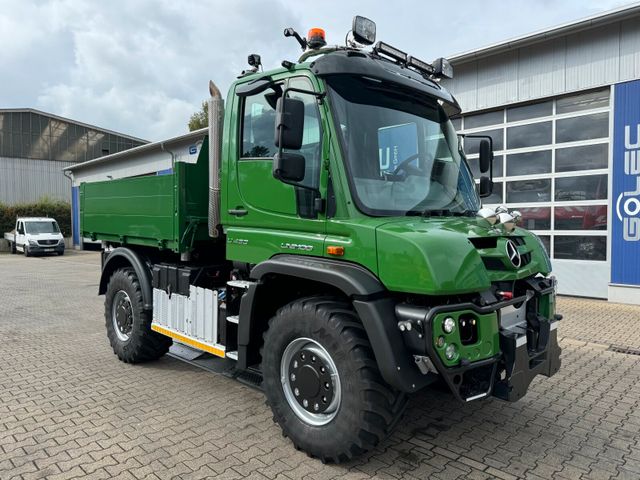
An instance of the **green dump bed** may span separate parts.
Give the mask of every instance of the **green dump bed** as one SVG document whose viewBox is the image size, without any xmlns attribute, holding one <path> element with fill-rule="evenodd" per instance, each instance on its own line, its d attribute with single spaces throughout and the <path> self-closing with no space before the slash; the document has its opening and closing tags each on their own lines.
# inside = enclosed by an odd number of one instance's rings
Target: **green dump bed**
<svg viewBox="0 0 640 480">
<path fill-rule="evenodd" d="M 171 250 L 178 253 L 188 252 L 196 241 L 208 240 L 207 220 L 208 212 L 208 146 L 206 138 L 195 163 L 175 162 L 170 172 L 162 172 L 140 176 L 80 184 L 80 222 L 82 234 L 85 238 L 128 244 L 142 245 Z"/>
</svg>

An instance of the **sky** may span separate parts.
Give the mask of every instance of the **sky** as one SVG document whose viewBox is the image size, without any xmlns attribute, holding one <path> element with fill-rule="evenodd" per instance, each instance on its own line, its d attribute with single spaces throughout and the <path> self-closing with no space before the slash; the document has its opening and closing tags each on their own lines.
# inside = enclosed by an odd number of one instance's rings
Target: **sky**
<svg viewBox="0 0 640 480">
<path fill-rule="evenodd" d="M 208 96 L 208 82 L 211 78 L 224 92 L 246 66 L 247 55 L 254 52 L 261 55 L 265 69 L 276 67 L 285 59 L 295 61 L 301 52 L 295 40 L 283 37 L 283 28 L 293 27 L 304 36 L 311 26 L 326 29 L 328 44 L 342 44 L 355 14 L 367 16 L 377 23 L 377 38 L 428 61 L 466 51 L 625 5 L 628 1 L 600 0 L 452 0 L 441 2 L 426 0 L 363 1 L 325 0 L 317 3 L 295 0 L 113 0 L 99 2 L 87 0 L 0 0 L 0 108 L 33 108 L 152 141 L 160 140 L 185 133 L 189 117 Z"/>
</svg>

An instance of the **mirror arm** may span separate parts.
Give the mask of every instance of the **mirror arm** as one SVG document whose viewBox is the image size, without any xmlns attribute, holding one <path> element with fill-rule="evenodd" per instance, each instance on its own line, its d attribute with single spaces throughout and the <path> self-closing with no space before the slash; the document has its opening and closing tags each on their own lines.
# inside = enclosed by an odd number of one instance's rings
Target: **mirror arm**
<svg viewBox="0 0 640 480">
<path fill-rule="evenodd" d="M 315 97 L 320 105 L 322 104 L 323 100 L 326 96 L 326 92 L 317 92 L 310 90 L 301 89 L 293 87 L 287 87 L 283 92 L 282 97 L 286 97 L 289 92 L 296 92 L 311 95 Z"/>
</svg>

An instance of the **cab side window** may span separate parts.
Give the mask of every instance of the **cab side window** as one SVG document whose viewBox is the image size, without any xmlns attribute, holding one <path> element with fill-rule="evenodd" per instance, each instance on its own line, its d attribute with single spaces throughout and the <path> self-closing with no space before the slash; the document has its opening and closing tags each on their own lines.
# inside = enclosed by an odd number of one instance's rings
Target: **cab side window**
<svg viewBox="0 0 640 480">
<path fill-rule="evenodd" d="M 277 152 L 274 142 L 274 135 L 276 111 L 277 93 L 272 90 L 268 90 L 265 92 L 247 97 L 245 101 L 242 128 L 242 145 L 241 158 L 272 158 Z"/>
<path fill-rule="evenodd" d="M 24 229 L 23 224 L 22 222 L 18 222 L 17 229 L 17 233 L 20 234 L 24 234 Z"/>
<path fill-rule="evenodd" d="M 312 91 L 313 87 L 310 81 L 304 77 L 298 77 L 289 80 L 286 86 L 282 85 L 276 90 L 270 89 L 255 95 L 246 97 L 244 103 L 241 132 L 241 159 L 254 159 L 258 158 L 271 159 L 278 151 L 274 141 L 277 100 L 286 87 Z M 299 184 L 318 189 L 320 177 L 321 161 L 321 127 L 319 110 L 315 96 L 298 92 L 289 92 L 288 96 L 302 100 L 305 108 L 305 114 L 302 145 L 300 149 L 293 152 L 305 156 L 305 177 Z M 297 212 L 301 217 L 308 218 L 315 217 L 315 211 L 312 207 L 317 193 L 304 188 L 296 187 Z"/>
</svg>

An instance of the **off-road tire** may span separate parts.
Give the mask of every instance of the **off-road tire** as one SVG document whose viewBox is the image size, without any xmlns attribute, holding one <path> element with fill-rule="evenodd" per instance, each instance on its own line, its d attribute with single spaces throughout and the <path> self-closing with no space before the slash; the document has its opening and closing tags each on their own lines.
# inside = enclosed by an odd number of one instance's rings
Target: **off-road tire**
<svg viewBox="0 0 640 480">
<path fill-rule="evenodd" d="M 401 418 L 407 403 L 406 395 L 391 388 L 382 378 L 376 363 L 370 342 L 360 321 L 350 304 L 330 297 L 311 297 L 295 301 L 281 308 L 269 322 L 269 327 L 264 336 L 262 359 L 263 386 L 276 423 L 280 425 L 284 435 L 290 438 L 296 448 L 324 462 L 343 462 L 374 448 L 388 436 Z M 331 356 L 340 377 L 341 399 L 336 415 L 329 423 L 319 426 L 314 426 L 300 418 L 293 410 L 286 399 L 281 380 L 281 360 L 286 347 L 297 338 L 307 338 L 319 343 Z"/>
<path fill-rule="evenodd" d="M 105 320 L 107 333 L 112 349 L 119 359 L 126 363 L 139 363 L 158 359 L 167 353 L 172 343 L 172 339 L 151 330 L 152 316 L 151 311 L 143 309 L 143 301 L 142 292 L 138 278 L 133 268 L 123 268 L 115 271 L 110 277 L 105 296 Z M 127 293 L 131 303 L 133 318 L 132 329 L 128 339 L 124 342 L 117 335 L 112 317 L 112 308 L 115 295 L 121 290 Z"/>
</svg>

